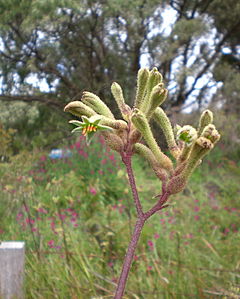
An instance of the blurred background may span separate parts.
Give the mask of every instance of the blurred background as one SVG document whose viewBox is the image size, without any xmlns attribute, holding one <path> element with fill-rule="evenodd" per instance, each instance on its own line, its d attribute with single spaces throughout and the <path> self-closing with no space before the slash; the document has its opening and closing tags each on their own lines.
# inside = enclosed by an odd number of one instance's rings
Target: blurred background
<svg viewBox="0 0 240 299">
<path fill-rule="evenodd" d="M 190 124 L 197 127 L 200 113 L 207 107 L 214 112 L 214 122 L 222 137 L 215 149 L 196 171 L 185 191 L 173 199 L 177 201 L 172 208 L 150 220 L 143 233 L 142 240 L 135 258 L 126 298 L 226 298 L 239 298 L 240 281 L 239 230 L 240 207 L 239 195 L 240 121 L 240 2 L 233 0 L 130 0 L 0 0 L 0 240 L 23 240 L 27 243 L 26 282 L 27 298 L 111 298 L 121 266 L 121 261 L 131 233 L 135 212 L 120 159 L 105 146 L 103 140 L 98 136 L 91 147 L 87 148 L 83 138 L 70 133 L 72 127 L 67 123 L 71 116 L 63 112 L 64 105 L 73 100 L 79 100 L 84 90 L 95 92 L 112 110 L 116 117 L 120 116 L 110 90 L 111 82 L 116 81 L 122 86 L 126 102 L 133 105 L 137 72 L 140 67 L 157 67 L 163 76 L 169 95 L 164 107 L 173 124 Z M 160 190 L 159 182 L 155 179 L 145 162 L 135 157 L 134 162 L 140 195 L 146 208 L 152 205 L 152 197 Z M 164 147 L 161 132 L 156 131 L 159 143 Z"/>
<path fill-rule="evenodd" d="M 137 71 L 141 67 L 157 67 L 162 74 L 169 93 L 165 106 L 172 120 L 176 122 L 177 115 L 194 111 L 198 113 L 209 105 L 219 115 L 217 119 L 226 130 L 231 121 L 231 132 L 226 132 L 232 143 L 239 147 L 239 123 L 237 118 L 240 108 L 239 100 L 240 78 L 240 3 L 233 1 L 212 0 L 201 1 L 197 0 L 155 1 L 134 0 L 130 1 L 92 1 L 61 0 L 53 1 L 8 0 L 0 2 L 0 120 L 2 130 L 14 129 L 11 133 L 12 138 L 11 149 L 15 154 L 23 148 L 28 148 L 52 146 L 70 134 L 65 119 L 69 117 L 63 114 L 64 105 L 74 99 L 79 99 L 83 90 L 95 92 L 118 114 L 110 89 L 111 82 L 116 81 L 123 87 L 127 103 L 132 104 L 134 100 L 134 89 Z"/>
</svg>

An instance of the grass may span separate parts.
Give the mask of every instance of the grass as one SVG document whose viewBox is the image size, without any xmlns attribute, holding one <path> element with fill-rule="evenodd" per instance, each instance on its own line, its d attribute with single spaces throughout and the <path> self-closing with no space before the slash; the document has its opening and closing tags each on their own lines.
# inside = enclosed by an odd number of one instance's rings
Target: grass
<svg viewBox="0 0 240 299">
<path fill-rule="evenodd" d="M 112 298 L 117 279 L 120 273 L 122 262 L 134 222 L 135 212 L 123 167 L 117 156 L 103 146 L 101 138 L 91 148 L 86 148 L 85 143 L 80 139 L 71 146 L 73 154 L 71 158 L 55 161 L 50 160 L 43 152 L 24 153 L 12 158 L 10 163 L 0 164 L 0 182 L 2 191 L 0 202 L 0 240 L 24 240 L 26 244 L 26 267 L 25 284 L 26 298 Z M 222 153 L 217 151 L 197 169 L 183 193 L 172 197 L 171 207 L 153 216 L 147 223 L 142 234 L 130 275 L 125 298 L 139 298 L 143 299 L 166 298 L 239 298 L 240 292 L 239 215 L 240 217 L 239 184 L 240 170 L 236 162 L 226 159 Z M 160 184 L 143 161 L 136 157 L 133 162 L 141 199 L 145 208 L 155 202 L 153 198 L 160 189 Z"/>
</svg>

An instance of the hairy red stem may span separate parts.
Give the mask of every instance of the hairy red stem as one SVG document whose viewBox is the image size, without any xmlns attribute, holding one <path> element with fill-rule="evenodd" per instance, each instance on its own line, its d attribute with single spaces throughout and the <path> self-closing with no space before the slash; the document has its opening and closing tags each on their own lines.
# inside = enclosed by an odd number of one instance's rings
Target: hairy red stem
<svg viewBox="0 0 240 299">
<path fill-rule="evenodd" d="M 137 212 L 137 218 L 133 234 L 132 235 L 124 261 L 121 273 L 115 294 L 114 299 L 121 299 L 124 293 L 129 273 L 133 259 L 134 255 L 145 221 L 158 211 L 168 206 L 163 204 L 168 200 L 169 193 L 163 192 L 157 203 L 150 210 L 145 213 L 143 212 L 141 203 L 139 198 L 135 180 L 132 168 L 131 161 L 131 154 L 124 153 L 126 154 L 121 157 L 127 169 L 128 177 L 132 192 Z"/>
<path fill-rule="evenodd" d="M 140 219 L 138 218 L 136 222 L 133 234 L 130 242 L 128 248 L 123 265 L 121 274 L 118 283 L 114 299 L 121 299 L 124 293 L 125 288 L 129 272 L 132 262 L 135 250 L 137 246 L 140 235 L 145 221 L 144 219 Z"/>
</svg>

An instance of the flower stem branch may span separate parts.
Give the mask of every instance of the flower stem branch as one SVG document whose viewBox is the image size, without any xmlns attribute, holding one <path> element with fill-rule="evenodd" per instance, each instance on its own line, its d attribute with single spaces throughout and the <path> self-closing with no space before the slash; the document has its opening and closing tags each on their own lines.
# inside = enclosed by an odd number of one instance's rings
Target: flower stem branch
<svg viewBox="0 0 240 299">
<path fill-rule="evenodd" d="M 129 181 L 131 188 L 137 212 L 137 218 L 134 229 L 128 248 L 124 261 L 122 268 L 122 271 L 120 276 L 115 294 L 114 299 L 121 299 L 124 293 L 129 273 L 133 259 L 134 255 L 142 230 L 147 219 L 149 218 L 158 211 L 168 206 L 163 204 L 167 201 L 169 195 L 167 192 L 163 192 L 156 205 L 154 205 L 151 209 L 144 213 L 142 207 L 139 197 L 134 176 L 132 168 L 131 158 L 131 154 L 126 152 L 122 154 L 122 159 L 126 167 L 127 172 Z"/>
<path fill-rule="evenodd" d="M 128 176 L 129 183 L 131 187 L 132 193 L 136 208 L 138 217 L 140 216 L 142 217 L 144 213 L 143 212 L 142 206 L 141 204 L 137 190 L 135 179 L 133 172 L 131 158 L 131 153 L 123 153 L 122 158 L 124 164 L 125 164 Z"/>
</svg>

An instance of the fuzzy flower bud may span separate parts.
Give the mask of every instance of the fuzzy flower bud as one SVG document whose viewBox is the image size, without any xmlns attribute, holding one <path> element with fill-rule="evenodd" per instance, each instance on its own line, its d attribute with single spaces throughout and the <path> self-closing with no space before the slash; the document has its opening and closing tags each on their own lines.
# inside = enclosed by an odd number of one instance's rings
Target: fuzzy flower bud
<svg viewBox="0 0 240 299">
<path fill-rule="evenodd" d="M 168 176 L 167 172 L 159 165 L 155 157 L 150 149 L 146 146 L 144 144 L 136 143 L 134 146 L 134 148 L 135 152 L 147 160 L 153 169 L 157 177 L 162 181 L 166 181 L 166 180 Z"/>
<path fill-rule="evenodd" d="M 146 68 L 142 68 L 138 71 L 137 82 L 137 86 L 136 97 L 134 105 L 136 108 L 140 108 L 143 103 L 143 101 L 147 87 L 148 80 L 149 76 L 149 70 Z"/>
<path fill-rule="evenodd" d="M 213 148 L 213 146 L 212 142 L 208 139 L 204 137 L 199 137 L 194 144 L 185 165 L 186 165 L 184 169 L 182 171 L 180 175 L 187 179 L 193 171 L 199 164 L 200 160 Z"/>
<path fill-rule="evenodd" d="M 90 92 L 85 91 L 83 94 L 81 101 L 86 105 L 90 107 L 98 113 L 98 114 L 114 119 L 114 117 L 112 113 L 105 103 L 96 95 Z"/>
<path fill-rule="evenodd" d="M 123 130 L 127 129 L 127 123 L 125 121 L 121 120 L 114 120 L 107 117 L 105 117 L 103 116 L 100 122 L 101 125 L 109 126 L 110 127 L 117 130 Z"/>
<path fill-rule="evenodd" d="M 140 132 L 137 130 L 133 130 L 130 132 L 129 139 L 130 144 L 135 144 L 135 143 L 140 141 L 141 137 L 142 137 Z"/>
<path fill-rule="evenodd" d="M 162 83 L 162 79 L 163 79 L 161 74 L 155 66 L 150 72 L 149 77 L 148 86 L 148 90 L 150 90 L 150 93 L 151 91 L 157 84 Z"/>
<path fill-rule="evenodd" d="M 187 146 L 190 146 L 197 138 L 197 133 L 196 129 L 189 125 L 184 125 L 177 133 L 177 140 L 183 141 Z"/>
<path fill-rule="evenodd" d="M 219 132 L 218 132 L 213 124 L 210 124 L 206 126 L 203 131 L 201 135 L 202 136 L 207 138 L 208 139 L 214 144 L 220 139 L 220 135 Z"/>
<path fill-rule="evenodd" d="M 84 116 L 90 117 L 97 114 L 94 110 L 83 103 L 79 101 L 73 101 L 66 105 L 64 109 L 64 112 L 70 112 L 70 113 L 79 117 Z"/>
<path fill-rule="evenodd" d="M 144 138 L 149 147 L 155 156 L 156 159 L 161 166 L 166 169 L 170 171 L 172 171 L 172 166 L 173 168 L 172 161 L 164 154 L 163 154 L 161 150 L 153 136 L 152 132 L 147 119 L 145 115 L 139 110 L 135 109 L 131 119 L 135 127 L 137 128 Z"/>
<path fill-rule="evenodd" d="M 150 71 L 148 81 L 147 83 L 146 94 L 143 101 L 141 107 L 140 105 L 140 110 L 144 112 L 149 110 L 149 101 L 151 93 L 153 88 L 160 83 L 162 83 L 162 75 L 158 71 L 156 67 L 155 67 Z"/>
<path fill-rule="evenodd" d="M 213 122 L 213 113 L 209 110 L 205 110 L 201 115 L 199 122 L 198 132 L 198 136 L 200 136 L 203 131 L 205 127 Z"/>
<path fill-rule="evenodd" d="M 102 133 L 105 139 L 106 143 L 111 149 L 120 153 L 123 151 L 124 145 L 122 139 L 117 135 L 113 133 L 109 132 L 104 132 Z"/>
<path fill-rule="evenodd" d="M 120 85 L 118 83 L 114 82 L 111 86 L 111 91 L 122 115 L 125 120 L 127 121 L 129 120 L 129 116 L 131 112 L 131 108 L 127 105 L 126 106 L 125 101 L 123 95 L 122 89 Z"/>
<path fill-rule="evenodd" d="M 168 193 L 171 194 L 175 194 L 180 192 L 184 190 L 185 186 L 186 186 L 187 180 L 186 178 L 180 175 L 176 176 L 174 176 L 168 183 L 166 188 Z"/>
<path fill-rule="evenodd" d="M 212 142 L 208 139 L 204 137 L 199 137 L 196 141 L 193 146 L 190 154 L 188 158 L 185 163 L 179 166 L 179 167 L 183 166 L 183 170 L 178 169 L 178 173 L 179 171 L 181 173 L 176 176 L 172 176 L 174 177 L 168 182 L 167 189 L 170 194 L 174 194 L 180 192 L 184 189 L 188 179 L 191 174 L 198 165 L 201 160 L 213 147 L 213 146 Z"/>
<path fill-rule="evenodd" d="M 155 111 L 153 115 L 153 117 L 156 123 L 159 125 L 163 132 L 165 137 L 170 151 L 173 156 L 173 157 L 177 158 L 177 157 L 179 154 L 179 150 L 176 144 L 173 131 L 172 126 L 169 119 L 166 114 L 163 110 L 162 108 L 158 107 Z"/>
<path fill-rule="evenodd" d="M 151 93 L 150 96 L 148 110 L 146 113 L 147 118 L 150 119 L 152 115 L 158 106 L 159 106 L 165 101 L 167 97 L 168 91 L 167 89 L 163 88 L 163 83 L 160 83 L 153 88 Z"/>
</svg>

